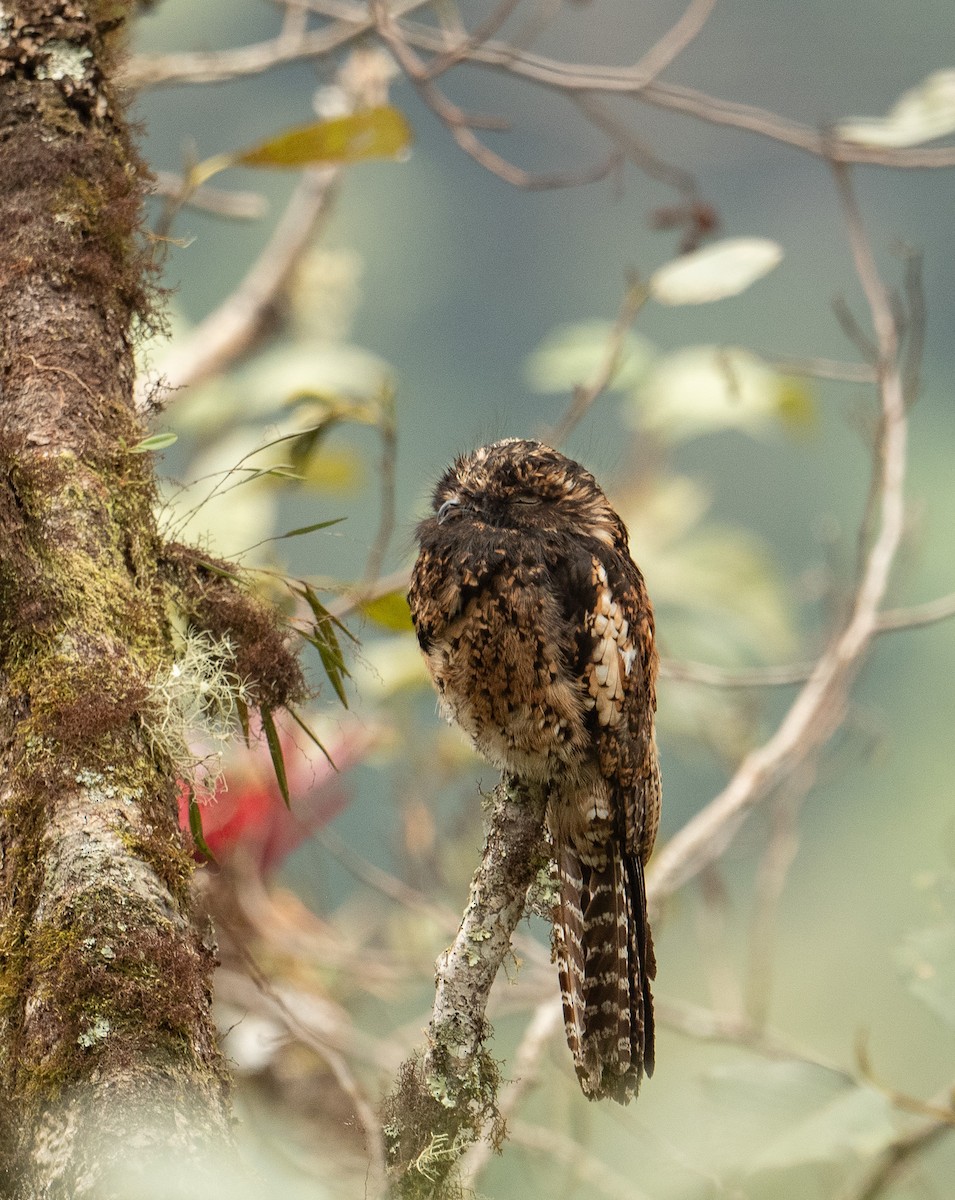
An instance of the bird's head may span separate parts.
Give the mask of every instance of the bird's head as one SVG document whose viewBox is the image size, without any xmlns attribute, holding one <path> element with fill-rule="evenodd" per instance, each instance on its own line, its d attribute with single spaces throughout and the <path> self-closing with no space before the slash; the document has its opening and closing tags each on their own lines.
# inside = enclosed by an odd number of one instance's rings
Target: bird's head
<svg viewBox="0 0 955 1200">
<path fill-rule="evenodd" d="M 439 482 L 433 495 L 433 508 L 438 522 L 443 525 L 468 520 L 502 528 L 548 532 L 589 533 L 610 545 L 627 547 L 626 529 L 592 475 L 577 462 L 536 440 L 509 438 L 458 457 Z"/>
</svg>

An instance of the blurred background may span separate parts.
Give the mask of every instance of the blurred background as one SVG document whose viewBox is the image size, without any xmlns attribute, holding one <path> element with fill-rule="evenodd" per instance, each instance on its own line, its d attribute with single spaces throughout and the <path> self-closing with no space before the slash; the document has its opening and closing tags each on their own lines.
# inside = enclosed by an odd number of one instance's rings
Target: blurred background
<svg viewBox="0 0 955 1200">
<path fill-rule="evenodd" d="M 455 454 L 499 437 L 543 435 L 560 421 L 575 387 L 596 377 L 628 286 L 678 255 L 685 228 L 659 228 L 680 196 L 630 165 L 586 186 L 530 190 L 513 187 L 465 156 L 397 69 L 389 95 L 415 132 L 409 155 L 347 168 L 255 351 L 172 397 L 154 428 L 179 435 L 163 458 L 167 527 L 249 567 L 277 595 L 274 572 L 306 579 L 345 621 L 346 711 L 315 660 L 313 721 L 338 773 L 292 728 L 286 734 L 292 813 L 283 808 L 265 749 L 224 749 L 224 791 L 205 806 L 205 835 L 221 865 L 198 872 L 223 943 L 219 1016 L 239 1082 L 242 1154 L 290 1195 L 363 1196 L 376 1105 L 428 1022 L 434 958 L 452 937 L 482 845 L 481 793 L 497 781 L 456 733 L 440 724 L 395 583 L 378 605 L 351 612 L 354 586 L 407 569 L 431 486 Z M 955 639 L 950 621 L 880 637 L 835 739 L 748 821 L 725 856 L 669 903 L 655 926 L 661 1020 L 656 1075 L 630 1109 L 588 1105 L 579 1094 L 560 1027 L 543 1042 L 501 1158 L 472 1163 L 475 1189 L 491 1197 L 950 1197 L 955 1138 L 939 1133 L 865 1191 L 883 1155 L 920 1129 L 914 1098 L 941 1105 L 955 1075 L 955 810 L 952 805 Z M 854 582 L 879 404 L 873 386 L 802 374 L 806 360 L 862 361 L 833 308 L 847 307 L 869 328 L 832 177 L 824 162 L 777 141 L 622 99 L 607 108 L 671 167 L 687 174 L 725 236 L 772 238 L 785 252 L 780 265 L 739 296 L 687 307 L 647 303 L 627 336 L 620 370 L 563 446 L 594 473 L 620 509 L 655 603 L 663 658 L 737 669 L 812 661 L 843 614 Z M 664 78 L 726 100 L 761 106 L 818 130 L 845 117 L 885 114 L 903 92 L 953 63 L 955 8 L 938 0 L 911 3 L 725 0 Z M 864 216 L 885 281 L 900 289 L 911 252 L 923 255 L 926 316 L 922 390 L 911 418 L 907 537 L 892 578 L 890 605 L 912 606 L 955 590 L 953 172 L 864 167 L 854 173 Z M 222 83 L 143 86 L 135 106 L 147 162 L 161 173 L 266 140 L 333 108 L 345 52 Z M 213 185 L 262 197 L 262 215 L 243 221 L 154 198 L 150 219 L 163 224 L 171 338 L 150 341 L 143 360 L 154 372 L 234 290 L 270 240 L 299 175 L 235 168 Z M 794 686 L 721 688 L 666 678 L 658 694 L 666 841 L 719 791 L 745 752 L 767 738 L 795 695 Z M 609 145 L 565 97 L 468 65 L 441 80 L 463 110 L 506 117 L 509 129 L 482 135 L 495 150 L 530 173 L 584 173 L 605 159 Z M 532 49 L 569 62 L 630 65 L 678 20 L 683 6 L 661 0 L 523 1 L 497 37 L 538 29 Z M 265 0 L 164 0 L 137 22 L 132 60 L 260 43 L 277 35 L 284 10 Z M 536 1008 L 558 993 L 543 922 L 532 923 L 495 1000 L 493 1052 L 509 1067 Z M 246 457 L 278 436 L 321 428 L 293 462 L 286 442 Z M 237 488 L 236 464 L 250 461 L 274 470 Z M 457 11 L 470 29 L 494 8 L 469 0 Z M 276 542 L 277 534 L 341 517 L 336 526 Z M 433 24 L 454 11 L 437 4 L 414 15 Z M 360 52 L 385 54 L 370 35 Z"/>
</svg>

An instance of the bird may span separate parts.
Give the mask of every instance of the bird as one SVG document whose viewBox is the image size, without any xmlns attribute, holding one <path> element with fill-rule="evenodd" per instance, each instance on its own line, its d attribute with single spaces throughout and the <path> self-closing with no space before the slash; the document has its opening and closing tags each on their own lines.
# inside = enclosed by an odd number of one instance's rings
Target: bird
<svg viewBox="0 0 955 1200">
<path fill-rule="evenodd" d="M 655 1066 L 652 988 L 656 967 L 648 918 L 644 868 L 654 844 L 660 817 L 661 783 L 654 729 L 658 661 L 652 608 L 643 577 L 630 555 L 628 531 L 590 471 L 537 439 L 507 438 L 458 457 L 434 488 L 431 513 L 417 527 L 418 552 L 408 598 L 415 631 L 444 716 L 462 729 L 482 756 L 514 778 L 546 789 L 546 832 L 556 866 L 554 941 L 568 1043 L 584 1095 L 628 1104 Z"/>
</svg>

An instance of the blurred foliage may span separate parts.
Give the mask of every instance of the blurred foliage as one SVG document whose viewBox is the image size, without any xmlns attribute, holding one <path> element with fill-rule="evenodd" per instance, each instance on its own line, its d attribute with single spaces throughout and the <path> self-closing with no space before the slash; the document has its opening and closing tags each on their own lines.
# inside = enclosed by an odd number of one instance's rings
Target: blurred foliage
<svg viewBox="0 0 955 1200">
<path fill-rule="evenodd" d="M 167 447 L 166 526 L 256 570 L 262 589 L 336 638 L 324 648 L 351 712 L 323 695 L 321 739 L 345 774 L 335 779 L 300 750 L 284 751 L 291 814 L 273 784 L 249 783 L 267 751 L 238 749 L 216 830 L 253 830 L 244 853 L 238 833 L 219 875 L 203 868 L 201 886 L 224 939 L 218 1013 L 239 1080 L 241 1155 L 281 1194 L 365 1196 L 369 1154 L 362 1126 L 428 1019 L 435 958 L 451 938 L 481 842 L 479 787 L 495 782 L 458 733 L 438 722 L 400 587 L 364 600 L 359 585 L 381 518 L 380 461 L 384 431 L 398 424 L 396 529 L 385 567 L 407 568 L 423 497 L 451 454 L 497 436 L 552 428 L 574 388 L 597 377 L 613 325 L 581 318 L 615 310 L 631 263 L 648 279 L 673 250 L 643 228 L 650 199 L 642 181 L 612 205 L 599 189 L 517 196 L 461 161 L 406 86 L 398 95 L 420 138 L 410 163 L 367 168 L 347 183 L 329 228 L 303 258 L 261 347 L 222 376 L 175 398 L 161 424 L 180 439 Z M 662 1031 L 657 1073 L 632 1109 L 598 1109 L 579 1096 L 559 1029 L 541 1053 L 537 1081 L 514 1117 L 504 1157 L 487 1165 L 476 1187 L 496 1200 L 543 1196 L 672 1200 L 856 1200 L 855 1184 L 924 1119 L 914 1108 L 951 1086 L 955 912 L 942 831 L 951 818 L 951 688 L 955 659 L 950 628 L 882 639 L 834 748 L 790 786 L 805 797 L 778 902 L 766 902 L 765 876 L 778 849 L 772 812 L 757 815 L 721 865 L 677 897 L 656 929 Z M 596 472 L 624 516 L 655 604 L 663 655 L 727 667 L 784 664 L 816 650 L 851 585 L 874 413 L 871 394 L 785 374 L 773 355 L 848 354 L 827 305 L 852 274 L 832 192 L 777 153 L 669 128 L 665 146 L 691 164 L 734 232 L 764 231 L 786 243 L 786 265 L 722 304 L 679 308 L 648 304 L 624 340 L 618 371 L 566 448 Z M 715 94 L 763 99 L 814 124 L 836 111 L 885 111 L 942 38 L 940 9 L 916 51 L 906 40 L 913 15 L 873 9 L 866 20 L 895 34 L 862 48 L 857 15 L 816 3 L 787 16 L 753 2 L 721 9 L 698 56 Z M 772 729 L 792 691 L 715 688 L 664 680 L 659 691 L 667 837 L 716 792 L 740 757 Z M 156 159 L 175 167 L 186 132 L 218 152 L 231 142 L 239 112 L 265 137 L 296 128 L 315 79 L 309 69 L 272 77 L 146 103 Z M 900 604 L 950 590 L 951 350 L 938 339 L 928 344 L 936 391 L 916 409 L 912 454 L 928 517 L 913 534 L 897 594 Z M 233 284 L 265 235 L 186 212 L 168 271 L 183 274 L 172 337 Z M 879 248 L 905 223 L 936 237 L 931 330 L 950 327 L 949 238 L 931 233 L 949 210 L 950 177 L 889 182 L 873 181 Z M 507 1073 L 536 1006 L 558 995 L 544 926 L 525 928 L 490 1015 Z M 150 35 L 170 43 L 237 44 L 274 33 L 270 5 L 166 2 Z M 566 5 L 565 57 L 619 58 L 614 30 L 633 35 L 632 5 Z M 946 1197 L 955 1168 L 951 1136 L 875 1193 L 882 1200 Z M 524 110 L 544 149 L 515 129 L 513 145 L 527 155 L 590 152 L 592 139 L 531 95 Z M 471 82 L 462 91 L 476 110 L 494 110 L 508 91 Z M 932 128 L 924 86 L 907 103 L 921 138 Z M 754 993 L 768 997 L 769 1026 L 753 1029 L 746 1016 Z M 358 648 L 312 607 L 350 614 Z M 854 1043 L 868 1028 L 872 1071 L 862 1071 Z M 705 276 L 690 281 L 700 300 L 721 289 Z M 644 15 L 666 29 L 674 14 L 651 4 Z M 298 538 L 282 535 L 345 516 L 344 522 Z M 270 178 L 261 186 L 275 205 L 285 194 Z M 147 349 L 161 372 L 163 346 Z M 297 581 L 296 608 L 283 579 Z"/>
</svg>

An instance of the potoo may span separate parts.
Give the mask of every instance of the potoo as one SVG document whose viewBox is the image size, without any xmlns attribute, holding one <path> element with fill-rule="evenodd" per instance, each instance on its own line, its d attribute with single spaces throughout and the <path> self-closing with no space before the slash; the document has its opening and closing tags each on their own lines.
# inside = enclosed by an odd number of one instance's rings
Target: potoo
<svg viewBox="0 0 955 1200">
<path fill-rule="evenodd" d="M 654 736 L 656 655 L 652 609 L 641 573 L 630 557 L 627 530 L 594 479 L 581 465 L 535 440 L 507 439 L 458 458 L 436 486 L 432 514 L 418 526 L 420 550 L 408 596 L 418 639 L 447 718 L 459 724 L 486 759 L 523 780 L 546 788 L 548 825 L 560 885 L 553 925 L 567 1036 L 582 1089 L 587 1096 L 629 1102 L 654 1067 L 654 1027 L 650 983 L 656 968 L 647 919 L 644 868 L 656 836 L 660 810 L 660 778 Z"/>
</svg>

